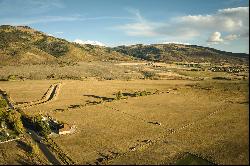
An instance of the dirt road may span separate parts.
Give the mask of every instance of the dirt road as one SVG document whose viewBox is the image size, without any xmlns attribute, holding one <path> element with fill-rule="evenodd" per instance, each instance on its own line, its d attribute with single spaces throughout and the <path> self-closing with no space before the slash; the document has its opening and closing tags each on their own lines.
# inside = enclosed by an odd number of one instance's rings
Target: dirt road
<svg viewBox="0 0 250 166">
<path fill-rule="evenodd" d="M 37 105 L 44 104 L 55 99 L 59 92 L 59 91 L 61 84 L 62 83 L 57 83 L 52 85 L 51 85 L 44 95 L 43 96 L 42 98 L 36 101 L 32 101 L 27 103 L 22 104 L 18 104 L 14 106 L 18 108 L 24 109 Z"/>
</svg>

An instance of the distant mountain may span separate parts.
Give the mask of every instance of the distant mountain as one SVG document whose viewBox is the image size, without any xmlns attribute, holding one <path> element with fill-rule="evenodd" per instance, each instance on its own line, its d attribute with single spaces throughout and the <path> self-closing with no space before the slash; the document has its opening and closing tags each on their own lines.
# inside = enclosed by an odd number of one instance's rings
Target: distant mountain
<svg viewBox="0 0 250 166">
<path fill-rule="evenodd" d="M 122 60 L 131 60 L 132 57 L 124 55 L 115 51 L 114 51 L 107 47 L 96 46 L 88 44 L 83 45 L 66 41 L 66 40 L 54 37 L 33 29 L 27 26 L 18 26 L 2 25 L 0 28 L 0 64 L 30 64 L 53 63 L 61 61 L 99 61 Z"/>
<path fill-rule="evenodd" d="M 181 61 L 194 62 L 207 62 L 216 63 L 225 62 L 241 64 L 244 63 L 248 63 L 249 59 L 249 54 L 241 53 L 235 53 L 222 51 L 207 47 L 205 47 L 194 45 L 189 45 L 169 43 L 170 44 L 160 44 L 144 45 L 140 44 L 128 46 L 120 46 L 113 48 L 113 50 L 118 52 L 142 59 L 151 61 L 170 62 L 177 62 Z"/>
<path fill-rule="evenodd" d="M 241 64 L 244 63 L 248 63 L 250 55 L 241 53 L 233 53 L 221 51 L 211 48 L 193 45 L 173 44 L 162 44 L 144 45 L 140 44 L 128 46 L 120 46 L 112 48 L 108 47 L 88 44 L 80 44 L 51 36 L 39 31 L 33 29 L 27 26 L 20 26 L 0 25 L 0 64 L 4 65 L 13 64 L 40 64 L 57 63 L 63 61 L 69 62 L 86 61 L 110 61 L 114 60 L 119 61 L 127 61 L 135 59 L 163 62 L 177 62 L 181 61 L 194 62 L 205 62 L 218 63 L 225 62 Z"/>
</svg>

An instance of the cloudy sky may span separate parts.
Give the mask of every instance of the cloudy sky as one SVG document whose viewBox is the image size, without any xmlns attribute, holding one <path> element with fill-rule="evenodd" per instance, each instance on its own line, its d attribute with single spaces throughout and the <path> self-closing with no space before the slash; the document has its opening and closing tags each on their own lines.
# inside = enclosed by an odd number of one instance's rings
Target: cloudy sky
<svg viewBox="0 0 250 166">
<path fill-rule="evenodd" d="M 0 0 L 0 24 L 21 25 L 26 25 L 44 32 L 50 35 L 81 43 L 90 43 L 109 46 L 126 45 L 139 43 L 143 44 L 162 43 L 168 43 L 172 42 L 199 45 L 213 47 L 222 50 L 234 52 L 249 52 L 248 42 L 249 38 L 249 4 L 248 0 Z"/>
</svg>

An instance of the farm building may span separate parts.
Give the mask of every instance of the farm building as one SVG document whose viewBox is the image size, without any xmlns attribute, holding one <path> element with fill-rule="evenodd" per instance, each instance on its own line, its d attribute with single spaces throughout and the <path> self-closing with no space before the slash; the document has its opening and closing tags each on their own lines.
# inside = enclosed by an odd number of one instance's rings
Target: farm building
<svg viewBox="0 0 250 166">
<path fill-rule="evenodd" d="M 59 128 L 58 133 L 59 135 L 70 134 L 71 132 L 71 126 L 67 124 L 64 124 L 60 126 L 62 128 Z"/>
</svg>

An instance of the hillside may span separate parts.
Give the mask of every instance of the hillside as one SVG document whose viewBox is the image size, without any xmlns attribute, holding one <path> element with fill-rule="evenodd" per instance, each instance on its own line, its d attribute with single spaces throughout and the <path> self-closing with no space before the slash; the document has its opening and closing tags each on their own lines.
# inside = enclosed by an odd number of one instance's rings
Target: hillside
<svg viewBox="0 0 250 166">
<path fill-rule="evenodd" d="M 54 36 L 49 36 L 42 32 L 33 29 L 27 26 L 16 26 L 2 25 L 0 28 L 0 64 L 41 64 L 54 63 L 64 61 L 68 62 L 77 61 L 101 61 L 120 60 L 122 61 L 131 60 L 131 57 L 122 55 L 122 54 L 105 47 L 89 45 L 81 45 L 74 43 L 69 42 L 63 39 L 52 37 Z"/>
<path fill-rule="evenodd" d="M 249 59 L 249 55 L 248 54 L 240 53 L 234 53 L 217 50 L 212 48 L 193 45 L 173 44 L 156 44 L 148 45 L 136 44 L 138 45 L 124 46 L 119 46 L 112 49 L 114 50 L 121 53 L 129 55 L 146 60 L 162 62 L 177 62 L 181 61 L 194 62 L 206 62 L 217 63 L 226 62 L 240 64 L 244 63 L 248 63 Z"/>
<path fill-rule="evenodd" d="M 160 44 L 144 45 L 140 44 L 128 46 L 120 46 L 112 48 L 87 44 L 83 45 L 75 43 L 69 42 L 67 40 L 54 37 L 33 29 L 27 26 L 18 26 L 2 25 L 0 28 L 0 64 L 4 65 L 13 64 L 38 64 L 59 63 L 63 62 L 72 63 L 81 61 L 85 62 L 94 61 L 130 61 L 134 59 L 138 59 L 161 62 L 165 62 L 169 63 L 174 62 L 180 62 L 184 61 L 189 62 L 207 62 L 216 63 L 227 62 L 237 64 L 246 64 L 249 60 L 249 55 L 241 53 L 233 53 L 221 51 L 211 48 L 193 45 L 171 44 Z"/>
</svg>

